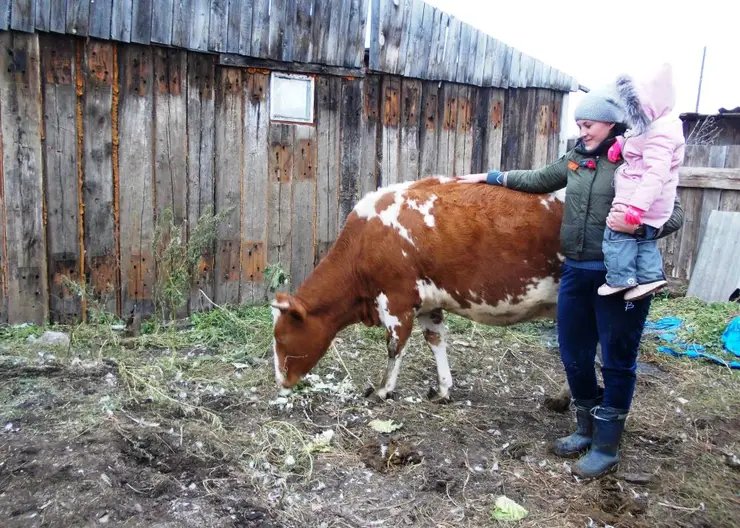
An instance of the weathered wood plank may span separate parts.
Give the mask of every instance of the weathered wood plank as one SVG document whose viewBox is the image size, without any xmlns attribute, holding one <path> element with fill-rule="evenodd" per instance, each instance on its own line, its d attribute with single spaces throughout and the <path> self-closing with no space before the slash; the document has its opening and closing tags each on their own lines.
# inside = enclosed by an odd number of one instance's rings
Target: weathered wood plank
<svg viewBox="0 0 740 528">
<path fill-rule="evenodd" d="M 153 0 L 152 18 L 151 39 L 153 43 L 163 44 L 168 46 L 172 43 L 173 19 L 173 11 L 175 4 L 175 0 Z"/>
<path fill-rule="evenodd" d="M 336 78 L 319 77 L 316 86 L 317 108 L 318 162 L 317 179 L 317 199 L 316 242 L 314 258 L 315 266 L 326 253 L 338 234 L 338 209 L 337 196 L 339 181 L 340 160 L 337 154 L 339 150 L 339 131 L 341 111 L 341 81 Z"/>
<path fill-rule="evenodd" d="M 400 149 L 399 164 L 399 181 L 417 180 L 419 176 L 419 116 L 421 112 L 421 81 L 409 79 L 402 79 L 401 108 L 401 121 L 399 131 L 399 145 Z"/>
<path fill-rule="evenodd" d="M 315 1 L 313 8 L 312 24 L 312 59 L 314 63 L 326 64 L 327 47 L 328 43 L 330 24 L 330 20 L 329 7 L 328 3 L 320 1 Z"/>
<path fill-rule="evenodd" d="M 11 2 L 10 0 L 0 0 L 0 30 L 7 30 L 9 27 L 10 18 Z M 7 313 L 5 312 L 4 305 L 2 305 L 2 314 L 0 314 L 0 318 L 3 322 L 7 322 Z"/>
<path fill-rule="evenodd" d="M 230 53 L 239 53 L 243 10 L 246 11 L 245 4 L 247 4 L 251 13 L 251 3 L 247 0 L 228 0 L 228 15 L 226 41 L 224 50 Z"/>
<path fill-rule="evenodd" d="M 76 122 L 77 96 L 75 86 L 76 65 L 74 40 L 67 38 L 63 39 L 42 35 L 39 40 L 41 51 L 41 71 L 44 81 L 43 113 L 44 135 L 45 196 L 48 207 L 46 218 L 46 246 L 48 262 L 49 300 L 50 317 L 52 321 L 67 324 L 78 322 L 81 315 L 81 300 L 63 285 L 63 278 L 80 283 L 81 271 L 80 262 L 82 250 L 80 246 L 79 219 L 78 137 L 79 129 Z"/>
<path fill-rule="evenodd" d="M 425 42 L 427 56 L 423 64 L 417 72 L 420 78 L 427 79 L 434 79 L 438 59 L 437 55 L 443 53 L 445 31 L 447 26 L 443 26 L 442 20 L 443 12 L 437 8 L 432 8 L 427 4 L 428 8 L 425 9 L 425 18 L 423 23 L 426 28 L 431 28 L 428 34 L 429 40 Z M 431 21 L 427 21 L 427 14 L 431 17 Z"/>
<path fill-rule="evenodd" d="M 696 297 L 707 302 L 727 302 L 730 296 L 740 285 L 740 268 L 736 265 L 740 258 L 740 244 L 727 244 L 728 240 L 740 240 L 740 214 L 730 212 L 714 211 L 709 220 L 706 238 L 702 241 L 699 256 L 696 262 L 696 270 L 692 276 L 688 287 L 687 296 Z"/>
<path fill-rule="evenodd" d="M 476 45 L 476 53 L 474 65 L 471 71 L 470 82 L 475 85 L 480 86 L 483 84 L 483 76 L 486 65 L 487 47 L 489 40 L 486 34 L 480 31 L 476 31 L 476 36 L 477 40 Z"/>
<path fill-rule="evenodd" d="M 438 173 L 438 143 L 439 129 L 441 125 L 440 117 L 440 105 L 438 100 L 440 91 L 438 83 L 426 81 L 422 83 L 421 117 L 421 121 L 419 125 L 420 177 L 432 176 Z"/>
<path fill-rule="evenodd" d="M 282 61 L 287 62 L 293 61 L 293 57 L 295 45 L 295 38 L 294 34 L 296 14 L 296 0 L 280 0 L 284 2 L 283 15 L 283 19 L 284 23 L 282 48 L 278 56 Z"/>
<path fill-rule="evenodd" d="M 369 57 L 368 65 L 370 70 L 378 71 L 383 63 L 382 57 L 384 53 L 385 45 L 381 45 L 381 36 L 384 43 L 385 30 L 387 32 L 387 20 L 381 18 L 381 6 L 382 0 L 377 1 L 372 1 L 370 7 L 371 11 L 370 16 L 370 38 Z"/>
<path fill-rule="evenodd" d="M 242 4 L 240 9 L 239 30 L 238 53 L 246 55 L 250 55 L 252 50 L 253 6 L 254 2 L 246 0 L 242 0 Z"/>
<path fill-rule="evenodd" d="M 690 278 L 694 263 L 694 252 L 699 242 L 698 235 L 701 215 L 702 197 L 702 191 L 698 189 L 680 189 L 680 196 L 681 203 L 684 213 L 684 224 L 681 231 L 680 248 L 679 246 L 677 265 L 679 277 L 684 278 Z"/>
<path fill-rule="evenodd" d="M 428 5 L 422 0 L 411 0 L 411 8 L 408 12 L 408 15 L 404 22 L 404 31 L 405 35 L 403 41 L 405 48 L 402 45 L 400 65 L 404 69 L 398 73 L 410 78 L 412 70 L 419 67 L 419 63 L 423 61 L 423 57 L 428 53 L 428 50 L 422 50 L 421 43 L 424 37 L 424 32 L 423 28 L 425 6 Z M 429 6 L 430 12 L 433 7 Z"/>
<path fill-rule="evenodd" d="M 490 88 L 479 88 L 475 87 L 471 89 L 473 95 L 474 103 L 473 128 L 472 135 L 473 136 L 472 155 L 470 171 L 476 173 L 484 172 L 488 169 L 484 166 L 484 161 L 487 157 L 486 149 L 487 145 L 486 136 L 486 129 L 488 125 L 488 119 L 490 99 Z"/>
<path fill-rule="evenodd" d="M 409 70 L 409 76 L 420 79 L 425 79 L 425 74 L 432 59 L 431 50 L 433 45 L 435 17 L 437 10 L 425 2 L 421 2 L 423 6 L 422 13 L 422 21 L 418 30 L 418 40 L 415 41 L 414 54 L 414 58 L 411 62 Z"/>
<path fill-rule="evenodd" d="M 351 63 L 351 67 L 363 67 L 365 63 L 365 36 L 369 22 L 368 17 L 368 8 L 371 0 L 359 0 L 359 16 L 360 18 L 358 31 L 355 43 L 355 54 L 354 59 Z"/>
<path fill-rule="evenodd" d="M 111 39 L 112 16 L 113 0 L 94 0 L 90 2 L 89 19 L 89 36 L 106 40 Z"/>
<path fill-rule="evenodd" d="M 292 192 L 294 140 L 294 125 L 276 124 L 269 125 L 269 176 L 267 236 L 267 266 L 280 266 L 289 273 L 292 268 L 291 254 L 292 250 Z M 279 291 L 293 290 L 294 285 L 291 279 L 291 284 L 281 287 Z"/>
<path fill-rule="evenodd" d="M 112 39 L 124 42 L 130 42 L 132 29 L 133 17 L 133 0 L 112 0 L 111 31 L 110 29 Z M 54 30 L 54 21 L 57 19 L 53 16 L 55 3 L 52 6 L 52 30 Z"/>
<path fill-rule="evenodd" d="M 440 88 L 438 99 L 440 107 L 439 116 L 441 119 L 438 130 L 438 140 L 437 172 L 441 175 L 451 176 L 454 174 L 455 154 L 455 144 L 456 132 L 458 124 L 458 104 L 457 100 L 458 90 L 458 85 L 450 83 L 444 83 Z"/>
<path fill-rule="evenodd" d="M 377 135 L 380 116 L 380 76 L 373 75 L 362 80 L 363 113 L 361 122 L 362 130 L 360 158 L 360 173 L 358 187 L 358 200 L 366 194 L 377 189 L 378 183 L 378 171 L 380 158 L 377 152 L 378 146 Z"/>
<path fill-rule="evenodd" d="M 292 190 L 293 196 L 292 213 L 290 273 L 291 277 L 291 290 L 294 291 L 302 284 L 313 268 L 314 246 L 314 234 L 316 218 L 316 162 L 317 154 L 316 131 L 314 126 L 296 125 L 294 142 Z M 342 198 L 340 193 L 340 209 Z"/>
<path fill-rule="evenodd" d="M 191 21 L 194 13 L 194 7 L 193 0 L 174 0 L 172 27 L 172 33 L 171 40 L 172 46 L 184 48 L 190 48 Z"/>
<path fill-rule="evenodd" d="M 270 0 L 253 0 L 252 5 L 253 12 L 252 21 L 251 54 L 261 58 L 265 58 L 269 57 L 270 45 L 270 25 L 269 6 Z"/>
<path fill-rule="evenodd" d="M 311 62 L 313 55 L 313 30 L 314 18 L 311 14 L 314 4 L 313 0 L 296 0 L 296 21 L 294 31 L 294 37 L 295 47 L 293 56 L 293 60 L 297 62 Z"/>
<path fill-rule="evenodd" d="M 3 161 L 3 150 L 2 115 L 3 115 L 2 102 L 0 97 L 0 323 L 4 324 L 8 324 L 8 278 L 6 274 L 7 268 L 7 255 L 5 254 L 6 240 L 5 203 L 5 191 Z"/>
<path fill-rule="evenodd" d="M 119 138 L 119 172 L 121 176 L 119 186 L 120 220 L 121 298 L 122 316 L 126 317 L 133 311 L 143 314 L 153 313 L 152 290 L 155 278 L 155 264 L 152 251 L 154 220 L 154 198 L 152 170 L 153 148 L 152 114 L 153 110 L 153 69 L 152 50 L 149 46 L 127 45 L 121 49 L 120 65 Z"/>
<path fill-rule="evenodd" d="M 454 153 L 453 171 L 452 175 L 460 175 L 470 173 L 469 167 L 467 146 L 468 132 L 470 129 L 470 122 L 471 108 L 470 93 L 471 87 L 461 84 L 458 88 L 455 138 L 451 148 Z"/>
<path fill-rule="evenodd" d="M 740 190 L 740 169 L 733 169 L 702 167 L 688 166 L 683 166 L 679 168 L 679 183 L 681 187 L 690 188 L 724 189 L 729 190 Z"/>
<path fill-rule="evenodd" d="M 346 30 L 347 39 L 345 45 L 339 49 L 338 61 L 341 65 L 351 67 L 355 65 L 357 58 L 357 48 L 361 42 L 364 48 L 364 33 L 360 35 L 359 31 L 361 20 L 360 6 L 361 0 L 346 0 L 348 12 L 346 17 L 347 23 L 347 32 Z"/>
<path fill-rule="evenodd" d="M 190 25 L 190 48 L 195 50 L 204 51 L 209 50 L 210 18 L 210 0 L 190 0 L 193 4 Z"/>
<path fill-rule="evenodd" d="M 35 4 L 34 0 L 10 0 L 10 22 L 9 27 L 14 30 L 32 33 L 34 30 L 35 18 Z"/>
<path fill-rule="evenodd" d="M 469 66 L 471 59 L 471 36 L 473 32 L 473 28 L 469 24 L 461 23 L 460 45 L 456 68 L 452 75 L 452 79 L 459 83 L 466 83 Z"/>
<path fill-rule="evenodd" d="M 269 57 L 274 60 L 281 60 L 287 31 L 287 15 L 286 11 L 289 0 L 271 0 L 269 20 Z"/>
<path fill-rule="evenodd" d="M 105 309 L 112 313 L 118 313 L 117 293 L 119 289 L 119 257 L 116 239 L 116 220 L 113 151 L 113 94 L 114 76 L 117 65 L 116 49 L 112 43 L 92 41 L 85 48 L 82 71 L 84 75 L 83 138 L 82 172 L 84 177 L 82 188 L 84 207 L 84 238 L 86 281 L 95 292 L 106 298 Z"/>
<path fill-rule="evenodd" d="M 228 18 L 229 0 L 211 0 L 210 5 L 208 48 L 209 51 L 225 51 L 227 39 L 228 25 Z"/>
<path fill-rule="evenodd" d="M 385 8 L 385 12 L 382 16 L 386 19 L 387 26 L 384 25 L 383 35 L 385 39 L 380 67 L 383 71 L 393 74 L 398 73 L 398 68 L 400 56 L 402 40 L 404 33 L 403 24 L 405 13 L 410 5 L 410 0 L 400 0 L 397 2 L 389 0 L 384 0 L 380 2 Z"/>
<path fill-rule="evenodd" d="M 503 171 L 508 170 L 519 169 L 517 156 L 518 152 L 518 133 L 522 100 L 524 94 L 517 90 L 509 89 L 504 92 L 505 96 L 503 118 L 503 141 L 501 151 L 501 165 L 498 169 Z"/>
<path fill-rule="evenodd" d="M 449 81 L 454 82 L 456 79 L 458 63 L 461 59 L 462 37 L 463 23 L 458 19 L 451 16 L 449 24 L 447 49 L 445 53 L 445 62 L 440 67 L 440 78 Z"/>
<path fill-rule="evenodd" d="M 740 145 L 729 145 L 728 148 L 724 167 L 729 169 L 731 168 L 740 169 Z"/>
<path fill-rule="evenodd" d="M 242 172 L 244 168 L 243 151 L 244 147 L 243 132 L 244 77 L 241 70 L 230 68 L 223 68 L 217 73 L 218 85 L 216 105 L 215 171 L 216 211 L 222 211 L 228 208 L 233 208 L 219 225 L 218 244 L 215 261 L 215 295 L 218 303 L 235 304 L 239 302 L 239 295 L 241 271 L 241 236 Z"/>
<path fill-rule="evenodd" d="M 265 272 L 267 256 L 268 184 L 269 173 L 268 150 L 269 112 L 267 97 L 269 82 L 269 76 L 264 73 L 247 73 L 247 96 L 244 127 L 244 139 L 246 146 L 244 179 L 243 185 L 244 193 L 244 213 L 242 219 L 242 266 L 241 303 L 258 303 L 265 300 Z M 307 255 L 307 261 L 312 262 L 312 255 Z"/>
<path fill-rule="evenodd" d="M 340 143 L 341 147 L 340 160 L 340 171 L 338 199 L 338 225 L 340 230 L 349 214 L 357 203 L 360 175 L 362 143 L 362 116 L 363 110 L 362 87 L 362 79 L 342 79 L 341 84 L 341 114 Z"/>
<path fill-rule="evenodd" d="M 328 28 L 323 49 L 324 55 L 321 61 L 327 64 L 334 65 L 338 63 L 337 58 L 340 56 L 339 51 L 340 46 L 343 49 L 342 43 L 346 37 L 341 31 L 341 27 L 342 21 L 345 15 L 346 7 L 345 2 L 341 2 L 329 9 L 328 14 L 325 10 L 324 14 L 327 18 L 328 22 Z"/>
<path fill-rule="evenodd" d="M 52 0 L 35 0 L 35 30 L 40 31 L 49 32 L 50 28 L 51 4 Z M 0 21 L 0 29 L 7 29 L 7 11 L 10 5 L 8 0 L 0 0 L 0 17 L 4 17 Z"/>
<path fill-rule="evenodd" d="M 501 169 L 502 165 L 502 157 L 505 104 L 505 92 L 500 89 L 491 89 L 489 93 L 489 100 L 487 116 L 486 135 L 486 155 L 483 170 L 485 171 L 497 169 Z"/>
<path fill-rule="evenodd" d="M 131 26 L 131 42 L 149 45 L 151 42 L 152 12 L 152 5 L 154 0 L 138 0 L 133 2 L 133 6 Z"/>
<path fill-rule="evenodd" d="M 544 167 L 547 163 L 548 159 L 548 146 L 550 134 L 550 125 L 551 111 L 549 97 L 549 91 L 541 89 L 535 89 L 535 96 L 536 121 L 533 139 L 533 150 L 532 167 Z"/>
<path fill-rule="evenodd" d="M 199 218 L 209 210 L 214 213 L 214 167 L 215 145 L 215 75 L 216 69 L 214 56 L 198 53 L 188 53 L 187 110 L 188 144 L 188 217 L 189 235 L 195 227 Z M 214 299 L 215 278 L 214 269 L 214 258 L 216 247 L 215 242 L 204 251 L 198 264 L 191 290 L 189 312 L 202 311 L 212 307 L 200 290 L 210 299 Z"/>
<path fill-rule="evenodd" d="M 400 182 L 402 177 L 399 168 L 400 144 L 401 96 L 401 77 L 387 75 L 383 77 L 382 136 L 382 186 Z"/>
<path fill-rule="evenodd" d="M 67 5 L 66 26 L 67 33 L 79 36 L 87 36 L 88 30 L 90 0 L 67 0 Z"/>
<path fill-rule="evenodd" d="M 2 32 L 0 36 L 0 45 L 4 51 L 0 60 L 0 107 L 3 113 L 2 123 L 4 194 L 6 229 L 6 259 L 8 306 L 8 321 L 12 324 L 25 322 L 44 323 L 48 316 L 48 287 L 47 262 L 44 243 L 42 162 L 40 90 L 39 45 L 37 35 Z"/>
<path fill-rule="evenodd" d="M 304 73 L 320 75 L 330 75 L 342 77 L 364 77 L 365 73 L 360 69 L 348 68 L 344 67 L 310 63 L 291 62 L 289 63 L 276 60 L 259 58 L 230 54 L 220 54 L 218 65 L 223 66 L 230 66 L 242 68 L 252 68 L 275 71 L 282 71 L 290 73 Z"/>
</svg>

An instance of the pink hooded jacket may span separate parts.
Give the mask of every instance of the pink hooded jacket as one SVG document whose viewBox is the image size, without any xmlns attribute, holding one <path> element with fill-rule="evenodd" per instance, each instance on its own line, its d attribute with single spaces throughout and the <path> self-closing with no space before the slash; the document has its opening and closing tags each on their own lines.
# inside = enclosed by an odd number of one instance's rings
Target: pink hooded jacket
<svg viewBox="0 0 740 528">
<path fill-rule="evenodd" d="M 679 180 L 678 169 L 684 160 L 685 142 L 682 123 L 679 118 L 669 115 L 674 108 L 676 97 L 670 65 L 664 64 L 651 79 L 636 81 L 627 76 L 620 76 L 617 81 L 617 90 L 627 115 L 628 133 L 618 139 L 622 147 L 622 155 L 625 161 L 617 170 L 614 177 L 615 191 L 614 202 L 638 208 L 646 211 L 642 216 L 643 223 L 659 229 L 668 220 L 672 213 Z"/>
</svg>

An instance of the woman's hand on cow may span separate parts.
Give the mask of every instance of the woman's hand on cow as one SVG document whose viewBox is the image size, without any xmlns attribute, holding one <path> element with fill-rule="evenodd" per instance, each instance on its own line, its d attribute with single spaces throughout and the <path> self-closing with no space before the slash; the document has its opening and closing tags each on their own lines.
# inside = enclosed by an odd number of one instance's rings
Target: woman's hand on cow
<svg viewBox="0 0 740 528">
<path fill-rule="evenodd" d="M 457 182 L 462 183 L 482 183 L 486 182 L 488 174 L 486 173 L 480 173 L 478 174 L 470 174 L 456 177 Z"/>
<path fill-rule="evenodd" d="M 619 204 L 614 204 L 611 209 L 606 221 L 607 226 L 614 231 L 630 234 L 634 234 L 634 233 L 638 227 L 637 225 L 629 224 L 626 220 L 626 212 L 629 207 Z"/>
</svg>

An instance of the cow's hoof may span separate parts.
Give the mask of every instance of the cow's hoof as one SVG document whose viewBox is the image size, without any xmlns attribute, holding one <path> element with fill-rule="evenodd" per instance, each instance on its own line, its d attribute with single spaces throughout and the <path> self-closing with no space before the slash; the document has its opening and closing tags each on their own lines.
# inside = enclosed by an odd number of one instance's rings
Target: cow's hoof
<svg viewBox="0 0 740 528">
<path fill-rule="evenodd" d="M 371 400 L 379 403 L 383 403 L 387 400 L 396 400 L 396 392 L 387 392 L 383 389 L 374 390 L 370 386 L 364 393 L 365 397 Z"/>
<path fill-rule="evenodd" d="M 452 401 L 449 395 L 444 396 L 440 395 L 434 387 L 430 387 L 428 393 L 428 398 L 432 403 L 441 404 L 448 404 Z"/>
<path fill-rule="evenodd" d="M 546 397 L 544 401 L 544 406 L 548 409 L 554 412 L 562 413 L 566 412 L 569 408 L 570 404 L 570 398 Z"/>
</svg>

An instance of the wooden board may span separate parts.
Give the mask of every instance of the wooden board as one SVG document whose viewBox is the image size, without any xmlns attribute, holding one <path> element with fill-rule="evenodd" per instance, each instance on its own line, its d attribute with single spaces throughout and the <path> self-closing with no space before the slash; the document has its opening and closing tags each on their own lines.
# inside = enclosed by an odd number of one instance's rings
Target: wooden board
<svg viewBox="0 0 740 528">
<path fill-rule="evenodd" d="M 484 157 L 483 170 L 485 172 L 496 169 L 501 169 L 502 165 L 503 127 L 504 120 L 505 102 L 505 91 L 498 89 L 491 89 L 488 95 L 489 100 L 488 104 L 486 133 L 486 156 Z"/>
<path fill-rule="evenodd" d="M 740 213 L 736 212 L 713 211 L 707 224 L 706 235 L 699 250 L 695 271 L 691 276 L 687 293 L 688 297 L 696 297 L 707 302 L 727 302 L 730 296 L 740 285 L 740 268 L 737 264 L 740 260 L 740 244 L 727 244 L 728 240 L 740 240 Z"/>
<path fill-rule="evenodd" d="M 153 0 L 152 15 L 151 42 L 169 46 L 172 40 L 173 18 L 173 9 L 176 3 L 175 0 Z"/>
<path fill-rule="evenodd" d="M 3 137 L 2 128 L 0 125 L 0 324 L 8 324 L 8 313 L 7 309 L 8 303 L 8 286 L 6 244 L 6 230 L 5 199 L 4 195 L 5 189 L 4 181 L 3 154 Z M 3 113 L 2 102 L 0 99 L 0 124 L 1 126 Z"/>
<path fill-rule="evenodd" d="M 111 29 L 111 38 L 117 40 L 124 42 L 130 42 L 131 36 L 133 17 L 133 0 L 112 0 Z M 52 30 L 54 30 L 54 23 L 55 18 L 52 15 Z M 54 9 L 55 2 L 52 6 L 52 14 Z"/>
<path fill-rule="evenodd" d="M 362 95 L 362 79 L 341 79 L 341 100 L 340 163 L 338 199 L 338 227 L 340 231 L 347 217 L 357 203 L 362 149 L 362 108 L 363 104 Z M 294 193 L 298 190 L 294 188 Z"/>
<path fill-rule="evenodd" d="M 481 173 L 487 170 L 484 165 L 484 161 L 486 157 L 486 131 L 488 124 L 488 118 L 490 98 L 490 88 L 476 88 L 471 89 L 474 99 L 474 107 L 472 139 L 472 157 L 470 171 L 472 173 Z"/>
<path fill-rule="evenodd" d="M 68 34 L 79 36 L 87 36 L 88 32 L 88 28 L 90 4 L 90 0 L 66 0 L 67 9 L 66 20 L 67 25 L 66 29 Z"/>
<path fill-rule="evenodd" d="M 269 178 L 268 205 L 267 266 L 274 266 L 280 265 L 287 272 L 291 272 L 292 188 L 294 153 L 294 125 L 272 123 L 269 127 Z M 291 278 L 291 285 L 281 287 L 277 291 L 286 291 L 293 288 L 293 282 Z"/>
<path fill-rule="evenodd" d="M 269 56 L 270 43 L 269 4 L 270 0 L 253 0 L 252 5 L 253 14 L 252 19 L 251 55 L 256 57 L 265 58 Z M 313 16 L 316 20 L 317 15 Z"/>
<path fill-rule="evenodd" d="M 263 73 L 255 72 L 247 74 L 247 99 L 245 105 L 244 138 L 246 150 L 243 188 L 244 192 L 244 213 L 242 219 L 242 268 L 241 303 L 261 303 L 265 297 L 265 270 L 267 262 L 268 175 L 269 177 L 268 149 L 269 115 L 268 100 L 269 76 Z M 307 261 L 312 262 L 312 256 L 308 255 Z"/>
<path fill-rule="evenodd" d="M 694 254 L 699 242 L 698 235 L 700 223 L 702 202 L 702 191 L 697 189 L 680 189 L 680 197 L 681 203 L 684 213 L 684 223 L 681 230 L 680 245 L 677 252 L 678 256 L 676 263 L 679 276 L 687 278 L 691 277 L 694 261 Z"/>
<path fill-rule="evenodd" d="M 36 31 L 50 32 L 51 12 L 51 6 L 52 0 L 36 0 L 35 5 L 35 27 Z M 9 0 L 0 0 L 0 17 L 4 17 L 0 24 L 0 29 L 5 29 L 7 26 L 7 11 L 9 4 Z"/>
<path fill-rule="evenodd" d="M 80 263 L 82 253 L 79 221 L 81 217 L 79 199 L 78 180 L 78 135 L 80 131 L 76 121 L 77 96 L 75 86 L 76 69 L 79 65 L 75 63 L 75 48 L 73 40 L 41 35 L 39 43 L 41 50 L 41 72 L 43 80 L 44 92 L 42 113 L 44 117 L 45 195 L 48 206 L 46 221 L 50 320 L 67 324 L 78 322 L 81 315 L 81 299 L 62 284 L 64 278 L 78 283 L 82 274 Z"/>
<path fill-rule="evenodd" d="M 214 213 L 215 102 L 215 56 L 189 52 L 188 57 L 187 107 L 188 149 L 188 222 L 190 233 L 195 227 L 199 218 L 205 214 L 209 208 Z M 214 257 L 217 246 L 214 242 L 202 255 L 192 284 L 189 309 L 191 313 L 213 307 L 201 293 L 200 289 L 211 300 L 215 298 L 214 291 L 215 280 L 214 269 Z"/>
<path fill-rule="evenodd" d="M 740 190 L 740 169 L 713 168 L 705 166 L 683 166 L 679 168 L 680 187 L 715 189 Z M 705 164 L 709 164 L 709 158 Z"/>
<path fill-rule="evenodd" d="M 382 125 L 382 149 L 382 187 L 402 181 L 399 168 L 400 142 L 400 120 L 402 89 L 401 78 L 387 75 L 382 78 L 382 88 L 383 92 L 381 121 Z"/>
<path fill-rule="evenodd" d="M 150 44 L 151 40 L 152 12 L 152 4 L 154 0 L 134 0 L 133 5 L 131 28 L 131 42 L 145 44 Z"/>
<path fill-rule="evenodd" d="M 215 176 L 215 201 L 217 213 L 231 207 L 231 212 L 222 221 L 218 230 L 218 242 L 215 259 L 215 302 L 222 304 L 235 304 L 239 302 L 239 294 L 241 271 L 241 230 L 242 198 L 241 193 L 244 148 L 243 131 L 244 77 L 241 70 L 233 68 L 222 68 L 217 72 L 218 86 L 216 103 Z"/>
<path fill-rule="evenodd" d="M 209 35 L 210 27 L 210 4 L 209 0 L 189 0 L 193 3 L 193 7 L 190 24 L 190 47 L 195 50 L 203 51 L 208 50 Z"/>
<path fill-rule="evenodd" d="M 10 16 L 11 6 L 11 0 L 0 0 L 0 30 L 6 31 L 9 27 Z M 3 308 L 3 312 L 0 317 L 5 317 L 5 320 L 7 320 L 7 315 Z"/>
<path fill-rule="evenodd" d="M 461 86 L 458 87 L 457 110 L 457 123 L 455 141 L 455 156 L 453 174 L 458 175 L 470 174 L 472 167 L 472 160 L 474 136 L 473 125 L 475 113 L 475 100 L 474 96 L 476 88 L 469 86 Z"/>
<path fill-rule="evenodd" d="M 379 129 L 381 88 L 380 83 L 380 77 L 374 75 L 366 77 L 362 80 L 362 95 L 363 101 L 361 127 L 360 174 L 358 180 L 358 200 L 368 193 L 376 190 L 378 185 L 379 167 L 380 158 L 377 151 L 378 147 L 377 135 Z"/>
<path fill-rule="evenodd" d="M 34 31 L 35 15 L 35 7 L 34 0 L 10 0 L 10 28 L 14 30 L 32 33 Z"/>
<path fill-rule="evenodd" d="M 296 22 L 294 30 L 294 36 L 295 48 L 293 56 L 293 60 L 299 62 L 311 62 L 313 55 L 313 26 L 315 19 L 311 14 L 314 4 L 313 0 L 296 0 Z"/>
<path fill-rule="evenodd" d="M 191 21 L 193 14 L 193 0 L 175 0 L 175 4 L 173 10 L 172 21 L 171 42 L 172 46 L 190 48 Z"/>
<path fill-rule="evenodd" d="M 419 176 L 424 177 L 438 174 L 438 139 L 439 135 L 438 131 L 441 124 L 440 118 L 439 91 L 438 83 L 430 82 L 423 82 L 422 87 L 421 110 L 419 126 L 419 155 L 420 159 Z"/>
<path fill-rule="evenodd" d="M 3 142 L 2 151 L 5 214 L 6 262 L 8 301 L 7 310 L 10 324 L 28 322 L 43 324 L 48 318 L 48 281 L 43 218 L 44 197 L 42 175 L 41 115 L 39 103 L 41 97 L 38 35 L 2 32 L 0 36 L 0 47 L 13 53 L 4 51 L 0 60 L 0 105 L 4 118 L 1 125 Z"/>
<path fill-rule="evenodd" d="M 116 187 L 114 181 L 113 166 L 114 132 L 113 121 L 114 109 L 113 88 L 117 66 L 117 49 L 113 43 L 92 40 L 85 47 L 82 57 L 82 68 L 84 91 L 81 111 L 83 123 L 83 151 L 82 158 L 84 217 L 84 239 L 86 280 L 96 293 L 109 300 L 103 306 L 111 313 L 119 313 L 118 293 L 119 289 L 119 254 L 116 239 Z"/>
<path fill-rule="evenodd" d="M 153 313 L 152 292 L 155 276 L 155 264 L 152 251 L 154 223 L 154 196 L 152 166 L 153 162 L 153 133 L 152 129 L 153 99 L 152 87 L 154 82 L 152 49 L 147 46 L 129 45 L 122 48 L 120 56 L 119 141 L 119 187 L 120 217 L 121 301 L 122 316 L 127 317 L 135 310 L 143 315 Z"/>
<path fill-rule="evenodd" d="M 339 151 L 339 137 L 337 133 L 339 129 L 341 106 L 341 80 L 333 77 L 318 77 L 316 85 L 317 109 L 318 159 L 316 202 L 317 206 L 316 237 L 314 260 L 314 266 L 324 256 L 336 238 L 338 231 L 337 221 L 338 217 L 338 209 L 337 196 L 339 181 L 340 160 L 337 155 Z"/>
<path fill-rule="evenodd" d="M 546 166 L 548 159 L 548 149 L 550 137 L 551 99 L 548 90 L 535 89 L 535 103 L 536 117 L 534 134 L 533 139 L 534 140 L 532 162 L 532 166 L 537 168 Z"/>
<path fill-rule="evenodd" d="M 229 0 L 210 0 L 210 6 L 208 48 L 209 51 L 225 51 L 226 42 L 227 42 Z"/>
<path fill-rule="evenodd" d="M 316 222 L 316 164 L 317 154 L 316 127 L 296 124 L 294 141 L 293 160 L 291 230 L 291 256 L 290 261 L 291 291 L 295 291 L 304 281 L 313 269 L 314 245 L 314 234 Z M 342 202 L 342 198 L 340 193 L 340 210 Z"/>
<path fill-rule="evenodd" d="M 439 91 L 438 101 L 439 105 L 439 113 L 438 140 L 437 173 L 441 175 L 450 176 L 454 175 L 455 151 L 455 137 L 456 139 L 458 104 L 457 100 L 458 92 L 458 85 L 450 83 L 443 83 Z"/>
<path fill-rule="evenodd" d="M 398 167 L 399 181 L 417 180 L 419 176 L 419 119 L 421 111 L 421 96 L 422 88 L 421 81 L 409 79 L 403 79 L 401 85 L 401 94 L 400 109 L 401 119 L 399 129 L 399 162 Z"/>
</svg>

